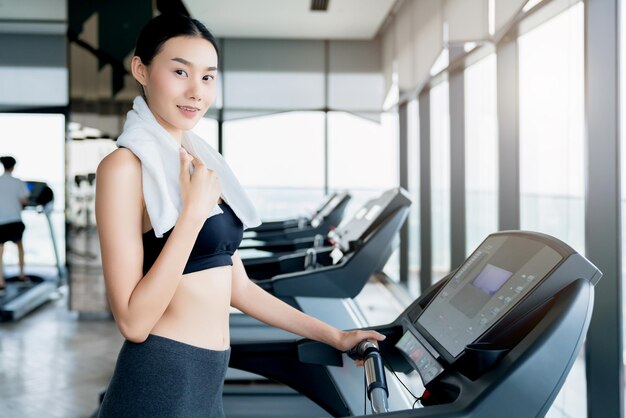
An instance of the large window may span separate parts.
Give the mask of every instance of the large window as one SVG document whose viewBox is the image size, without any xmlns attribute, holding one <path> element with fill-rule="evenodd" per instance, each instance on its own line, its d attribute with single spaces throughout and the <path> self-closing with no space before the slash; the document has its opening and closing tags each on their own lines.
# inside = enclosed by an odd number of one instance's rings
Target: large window
<svg viewBox="0 0 626 418">
<path fill-rule="evenodd" d="M 579 3 L 525 34 L 519 38 L 520 119 L 520 187 L 521 195 L 520 208 L 522 229 L 539 231 L 558 237 L 584 255 L 584 162 L 583 125 L 584 117 L 583 4 Z M 548 417 L 586 417 L 586 408 L 586 382 L 584 371 L 584 357 L 581 353 L 554 404 Z"/>
<path fill-rule="evenodd" d="M 352 199 L 344 218 L 349 219 L 355 211 L 367 201 L 380 195 L 383 191 L 397 186 L 399 177 L 398 154 L 397 115 L 393 113 L 372 114 L 370 119 L 345 112 L 328 112 L 328 160 L 329 190 L 347 190 L 352 194 Z M 383 271 L 393 279 L 399 279 L 399 253 L 396 251 Z"/>
<path fill-rule="evenodd" d="M 398 147 L 394 124 L 397 119 L 394 114 L 371 115 L 376 118 L 380 117 L 380 121 L 372 120 L 345 112 L 328 112 L 328 161 L 329 189 L 334 190 L 349 190 L 352 195 L 351 210 L 354 211 L 369 199 L 376 197 L 385 190 L 397 186 L 399 170 L 397 161 Z"/>
<path fill-rule="evenodd" d="M 450 148 L 449 93 L 448 81 L 435 85 L 430 92 L 430 112 L 431 118 L 430 122 L 431 174 L 432 199 L 431 204 L 432 216 L 432 283 L 442 278 L 449 272 L 451 263 L 450 250 Z"/>
<path fill-rule="evenodd" d="M 65 263 L 65 121 L 64 115 L 20 114 L 0 114 L 0 128 L 3 133 L 0 143 L 0 155 L 12 155 L 18 161 L 12 175 L 25 181 L 44 181 L 53 189 L 55 199 L 51 216 L 52 226 L 61 265 Z M 26 226 L 23 238 L 26 268 L 37 266 L 55 267 L 57 263 L 54 252 L 51 232 L 45 216 L 30 208 L 22 211 L 22 219 Z M 11 269 L 18 265 L 18 251 L 15 245 L 5 244 L 4 264 L 9 270 L 6 274 L 11 275 L 18 272 Z M 4 171 L 0 164 L 0 175 Z"/>
<path fill-rule="evenodd" d="M 465 139 L 466 217 L 466 251 L 468 255 L 491 233 L 498 229 L 498 204 L 497 200 L 498 176 L 498 160 L 496 98 L 496 54 L 492 54 L 467 68 L 465 72 Z"/>
<path fill-rule="evenodd" d="M 521 227 L 542 232 L 558 237 L 584 255 L 584 154 L 583 132 L 584 128 L 583 31 L 583 4 L 579 3 L 519 38 L 520 118 L 520 163 Z"/>
<path fill-rule="evenodd" d="M 302 215 L 319 204 L 324 194 L 324 114 L 320 112 L 303 112 L 297 111 L 225 122 L 223 126 L 224 138 L 224 156 L 255 204 L 262 219 L 279 218 Z"/>
</svg>

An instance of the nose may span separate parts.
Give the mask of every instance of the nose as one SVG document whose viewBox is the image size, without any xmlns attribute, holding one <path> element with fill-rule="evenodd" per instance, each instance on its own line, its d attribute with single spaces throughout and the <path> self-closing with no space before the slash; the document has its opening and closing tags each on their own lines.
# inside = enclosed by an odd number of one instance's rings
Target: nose
<svg viewBox="0 0 626 418">
<path fill-rule="evenodd" d="M 191 80 L 190 79 L 187 93 L 187 97 L 192 100 L 196 101 L 200 101 L 202 100 L 200 92 L 200 88 L 201 82 L 199 81 Z"/>
</svg>

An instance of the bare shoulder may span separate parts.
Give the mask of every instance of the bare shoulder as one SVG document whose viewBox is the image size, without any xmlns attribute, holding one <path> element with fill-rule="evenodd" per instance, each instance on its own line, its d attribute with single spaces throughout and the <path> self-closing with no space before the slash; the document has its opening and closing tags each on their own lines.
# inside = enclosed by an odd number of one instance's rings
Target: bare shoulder
<svg viewBox="0 0 626 418">
<path fill-rule="evenodd" d="M 140 198 L 143 204 L 141 170 L 141 163 L 138 157 L 129 150 L 125 148 L 119 148 L 108 155 L 101 161 L 97 169 L 96 179 L 97 183 L 97 187 L 109 187 L 122 194 L 127 194 Z"/>
<path fill-rule="evenodd" d="M 138 157 L 129 150 L 125 148 L 119 148 L 106 156 L 100 163 L 97 170 L 98 174 L 106 176 L 108 175 L 113 176 L 117 174 L 122 175 L 127 175 L 135 173 L 141 174 L 141 163 Z"/>
<path fill-rule="evenodd" d="M 110 217 L 117 224 L 121 221 L 120 216 L 124 215 L 124 219 L 131 219 L 139 222 L 139 230 L 141 226 L 141 219 L 143 200 L 141 177 L 141 162 L 129 149 L 120 148 L 107 155 L 100 163 L 97 169 L 96 180 L 96 217 L 99 222 L 106 222 Z"/>
</svg>

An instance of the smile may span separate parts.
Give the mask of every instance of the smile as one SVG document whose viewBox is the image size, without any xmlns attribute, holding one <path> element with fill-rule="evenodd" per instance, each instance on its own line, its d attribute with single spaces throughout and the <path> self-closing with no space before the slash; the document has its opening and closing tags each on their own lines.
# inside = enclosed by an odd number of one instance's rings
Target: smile
<svg viewBox="0 0 626 418">
<path fill-rule="evenodd" d="M 200 110 L 200 109 L 194 107 L 180 106 L 176 106 L 180 109 L 189 112 L 196 112 Z"/>
</svg>

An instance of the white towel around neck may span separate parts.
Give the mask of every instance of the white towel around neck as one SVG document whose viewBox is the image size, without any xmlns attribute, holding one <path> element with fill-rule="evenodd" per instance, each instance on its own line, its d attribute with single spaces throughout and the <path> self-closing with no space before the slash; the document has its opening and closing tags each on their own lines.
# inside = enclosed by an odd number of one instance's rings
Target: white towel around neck
<svg viewBox="0 0 626 418">
<path fill-rule="evenodd" d="M 133 109 L 128 112 L 123 131 L 117 140 L 117 146 L 129 148 L 141 161 L 142 171 L 143 192 L 148 214 L 156 237 L 161 237 L 175 225 L 182 207 L 179 182 L 180 164 L 179 145 L 173 137 L 158 123 L 142 97 L 134 98 Z M 233 210 L 246 228 L 258 226 L 261 222 L 253 204 L 223 157 L 204 140 L 191 131 L 186 131 L 183 136 L 182 145 L 190 154 L 204 162 L 206 166 L 216 172 L 220 180 L 223 198 Z M 209 214 L 208 217 L 224 213 L 217 204 Z"/>
</svg>

